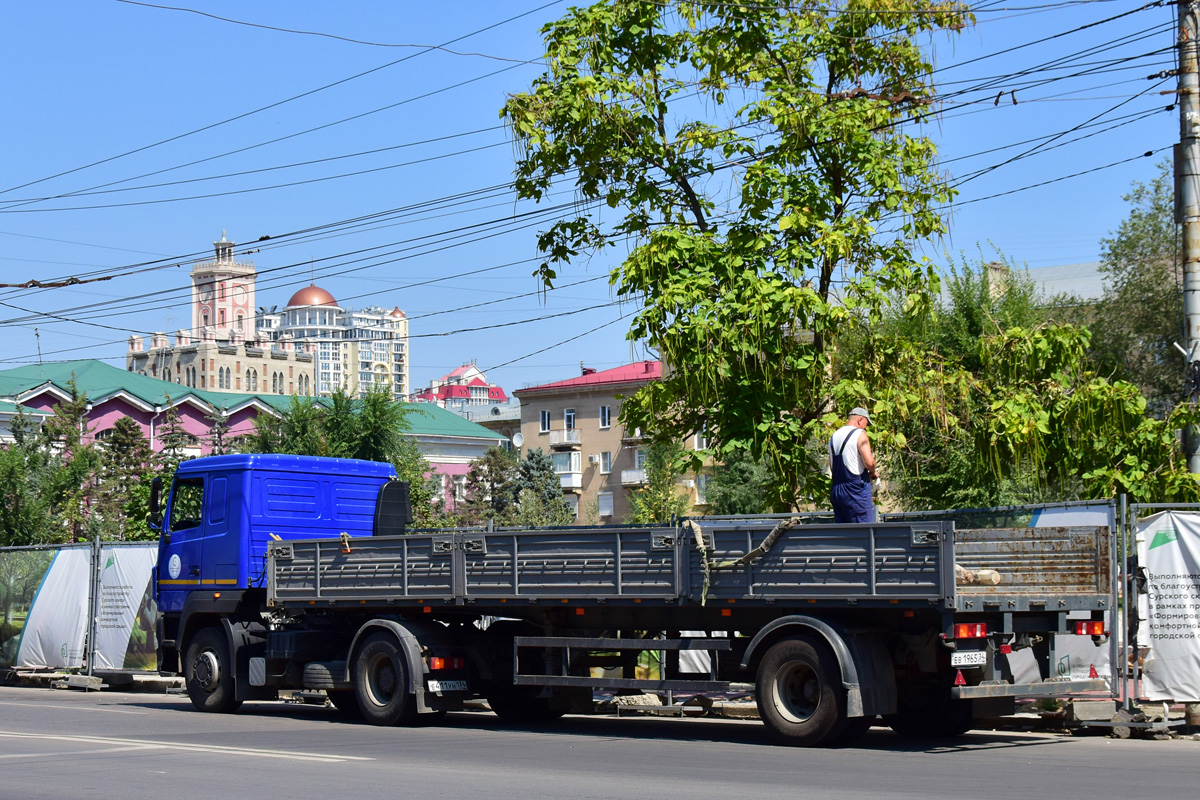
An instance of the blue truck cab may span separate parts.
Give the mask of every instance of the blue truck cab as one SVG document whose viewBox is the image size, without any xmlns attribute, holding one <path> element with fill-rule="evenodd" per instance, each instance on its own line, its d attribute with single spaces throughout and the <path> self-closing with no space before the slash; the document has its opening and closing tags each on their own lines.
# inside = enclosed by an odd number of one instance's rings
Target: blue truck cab
<svg viewBox="0 0 1200 800">
<path fill-rule="evenodd" d="M 201 458 L 183 462 L 176 472 L 163 512 L 156 577 L 156 597 L 160 614 L 182 613 L 189 596 L 198 590 L 234 592 L 264 587 L 267 546 L 270 541 L 372 535 L 380 489 L 397 476 L 392 465 L 358 460 L 275 454 L 241 454 Z"/>
</svg>

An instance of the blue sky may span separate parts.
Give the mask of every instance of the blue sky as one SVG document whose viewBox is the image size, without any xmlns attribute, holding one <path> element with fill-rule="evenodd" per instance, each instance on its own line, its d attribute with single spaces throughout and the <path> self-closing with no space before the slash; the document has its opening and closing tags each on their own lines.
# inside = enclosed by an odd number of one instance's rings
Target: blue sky
<svg viewBox="0 0 1200 800">
<path fill-rule="evenodd" d="M 3 342 L 0 367 L 44 359 L 101 358 L 123 365 L 128 334 L 187 327 L 187 269 L 224 231 L 239 244 L 314 228 L 312 234 L 265 242 L 251 258 L 260 270 L 258 304 L 281 305 L 311 278 L 347 306 L 399 306 L 411 317 L 411 379 L 415 388 L 471 359 L 507 389 L 573 377 L 582 364 L 604 370 L 648 355 L 624 339 L 626 309 L 612 306 L 606 276 L 614 254 L 560 272 L 559 288 L 541 297 L 532 274 L 537 226 L 513 221 L 502 235 L 488 224 L 522 211 L 504 191 L 430 208 L 429 201 L 502 185 L 511 179 L 514 151 L 497 115 L 506 94 L 522 90 L 540 71 L 540 26 L 565 11 L 569 3 L 515 2 L 236 2 L 197 0 L 163 4 L 278 28 L 334 34 L 360 43 L 236 24 L 195 13 L 110 0 L 43 0 L 6 4 L 0 67 L 6 76 L 0 142 L 0 282 L 13 283 L 131 267 L 112 281 L 58 289 L 0 290 Z M 1134 180 L 1149 181 L 1178 135 L 1178 113 L 1167 110 L 1174 81 L 1145 78 L 1172 66 L 1173 9 L 1115 0 L 1065 4 L 1020 0 L 1007 6 L 983 1 L 975 28 L 934 43 L 934 61 L 946 105 L 938 123 L 927 127 L 955 181 L 995 166 L 967 183 L 949 216 L 951 236 L 926 254 L 944 263 L 944 252 L 1002 253 L 1033 268 L 1098 260 L 1101 239 L 1115 229 L 1128 210 L 1121 198 Z M 521 14 L 518 18 L 436 50 L 363 44 L 442 44 Z M 1000 165 L 1038 144 L 1060 146 Z M 1025 187 L 1088 170 L 1096 171 L 1036 188 Z M 146 271 L 134 265 L 166 259 L 168 266 Z M 326 226 L 362 217 L 353 230 Z"/>
</svg>

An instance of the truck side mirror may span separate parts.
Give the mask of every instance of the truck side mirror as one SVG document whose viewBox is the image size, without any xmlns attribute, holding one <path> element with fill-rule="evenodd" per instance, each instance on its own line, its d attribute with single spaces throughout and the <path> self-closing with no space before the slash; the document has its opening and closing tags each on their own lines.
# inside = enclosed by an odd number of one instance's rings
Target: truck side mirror
<svg viewBox="0 0 1200 800">
<path fill-rule="evenodd" d="M 149 514 L 147 518 L 147 524 L 153 529 L 157 531 L 161 531 L 163 519 L 161 507 L 161 502 L 162 481 L 161 477 L 155 477 L 151 483 L 149 502 Z"/>
</svg>

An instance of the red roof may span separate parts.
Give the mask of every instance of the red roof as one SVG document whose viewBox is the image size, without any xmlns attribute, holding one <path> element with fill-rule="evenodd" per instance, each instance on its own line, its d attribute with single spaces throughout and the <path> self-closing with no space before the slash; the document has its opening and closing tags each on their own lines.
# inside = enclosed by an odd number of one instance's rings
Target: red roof
<svg viewBox="0 0 1200 800">
<path fill-rule="evenodd" d="M 593 387 L 611 384 L 644 383 L 660 379 L 662 374 L 661 363 L 657 361 L 642 361 L 604 371 L 594 372 L 570 379 L 517 390 L 516 394 L 556 389 Z"/>
</svg>

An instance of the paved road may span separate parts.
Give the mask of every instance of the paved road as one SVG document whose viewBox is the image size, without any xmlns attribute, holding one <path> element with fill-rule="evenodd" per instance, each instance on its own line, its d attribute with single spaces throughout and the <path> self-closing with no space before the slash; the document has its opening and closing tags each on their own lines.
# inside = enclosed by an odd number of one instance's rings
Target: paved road
<svg viewBox="0 0 1200 800">
<path fill-rule="evenodd" d="M 972 733 L 950 744 L 915 747 L 885 729 L 874 729 L 855 747 L 837 750 L 800 750 L 773 746 L 758 721 L 567 717 L 551 729 L 508 726 L 487 712 L 452 714 L 435 727 L 385 729 L 341 720 L 332 710 L 278 703 L 248 704 L 234 716 L 195 713 L 184 698 L 173 696 L 0 687 L 0 800 L 79 797 L 161 800 L 172 797 L 337 799 L 365 797 L 516 798 L 729 798 L 955 798 L 1103 798 L 1124 796 L 1195 797 L 1200 773 L 1200 741 L 1142 741 L 1043 734 Z"/>
</svg>

